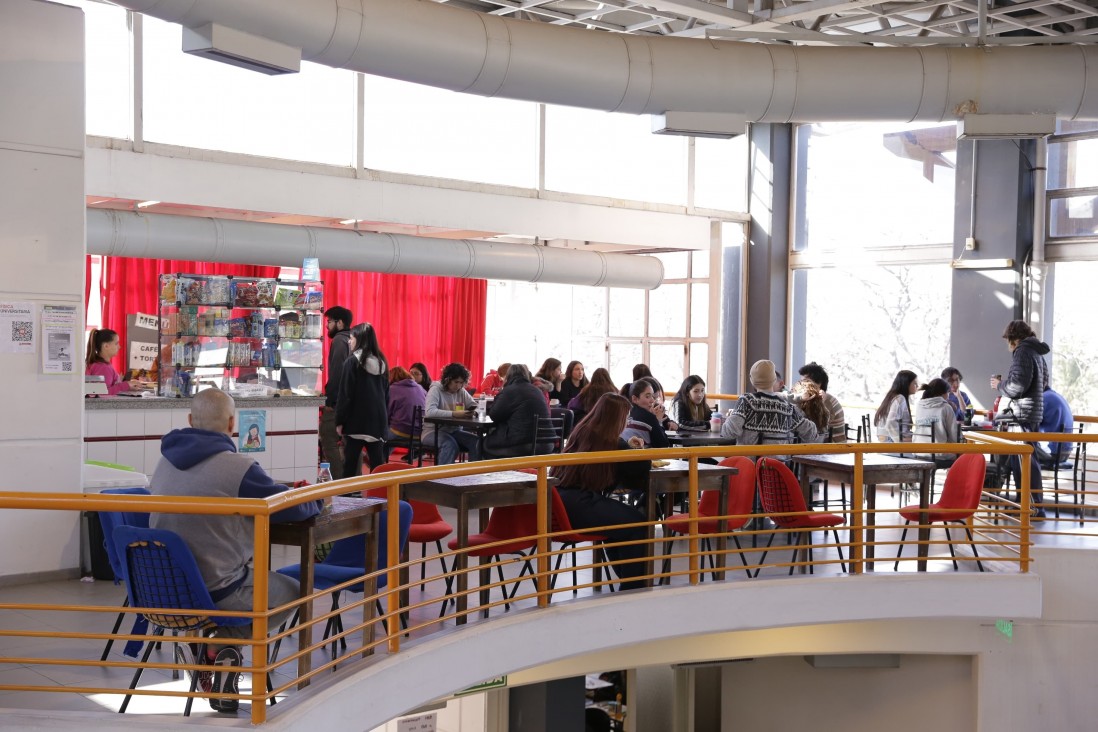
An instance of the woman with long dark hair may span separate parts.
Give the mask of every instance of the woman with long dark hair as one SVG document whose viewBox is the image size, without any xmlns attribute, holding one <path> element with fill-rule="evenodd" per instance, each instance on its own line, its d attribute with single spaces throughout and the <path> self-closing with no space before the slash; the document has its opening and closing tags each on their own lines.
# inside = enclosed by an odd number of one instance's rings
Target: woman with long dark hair
<svg viewBox="0 0 1098 732">
<path fill-rule="evenodd" d="M 370 470 L 385 462 L 384 440 L 388 430 L 388 400 L 389 392 L 388 363 L 379 346 L 375 330 L 370 323 L 363 323 L 352 328 L 351 339 L 352 353 L 344 363 L 336 406 L 336 426 L 344 440 L 344 477 L 354 477 L 360 474 L 362 450 L 366 449 Z"/>
<path fill-rule="evenodd" d="M 575 423 L 578 424 L 594 407 L 601 396 L 606 393 L 617 393 L 617 388 L 613 382 L 607 369 L 599 367 L 594 372 L 589 383 L 581 389 L 579 393 L 567 403 L 566 407 L 573 412 Z"/>
<path fill-rule="evenodd" d="M 584 366 L 582 362 L 572 360 L 564 371 L 562 380 L 559 389 L 559 397 L 560 405 L 566 407 L 571 400 L 576 397 L 583 388 L 588 385 L 589 381 L 585 374 Z"/>
<path fill-rule="evenodd" d="M 912 420 L 909 398 L 919 388 L 916 373 L 908 370 L 899 370 L 889 390 L 875 413 L 874 423 L 877 428 L 878 439 L 883 442 L 911 442 L 912 436 L 911 430 Z"/>
<path fill-rule="evenodd" d="M 563 378 L 562 364 L 560 360 L 555 358 L 547 358 L 532 379 L 533 384 L 546 393 L 546 401 L 558 400 L 560 403 L 560 389 Z"/>
<path fill-rule="evenodd" d="M 682 383 L 671 404 L 671 419 L 681 427 L 698 430 L 709 429 L 712 411 L 706 402 L 706 385 L 703 379 L 697 375 L 690 375 Z"/>
<path fill-rule="evenodd" d="M 650 377 L 643 377 L 629 385 L 629 398 L 632 404 L 627 423 L 621 437 L 626 439 L 635 436 L 640 438 L 645 447 L 658 448 L 670 447 L 670 442 L 656 414 L 656 395 L 660 390 L 656 381 Z"/>
<path fill-rule="evenodd" d="M 120 350 L 120 340 L 116 331 L 109 329 L 92 329 L 89 333 L 85 361 L 86 366 L 85 375 L 103 376 L 105 384 L 109 394 L 113 395 L 139 387 L 140 383 L 136 381 L 128 382 L 123 380 L 110 362 Z"/>
<path fill-rule="evenodd" d="M 950 384 L 942 378 L 934 378 L 921 388 L 922 394 L 915 402 L 913 413 L 913 443 L 952 443 L 957 442 L 956 416 L 954 408 L 947 400 L 950 390 Z M 956 455 L 948 453 L 934 454 L 934 460 L 940 467 L 950 465 L 954 462 Z"/>
<path fill-rule="evenodd" d="M 426 366 L 420 362 L 413 362 L 408 370 L 413 380 L 423 388 L 425 392 L 429 391 L 432 384 L 432 379 Z"/>
<path fill-rule="evenodd" d="M 633 507 L 608 497 L 607 493 L 620 487 L 639 492 L 647 490 L 651 464 L 649 460 L 608 463 L 589 463 L 553 467 L 550 473 L 560 480 L 558 490 L 572 526 L 579 530 L 593 529 L 612 543 L 643 541 L 647 534 L 645 527 L 603 528 L 645 522 L 645 516 Z M 628 449 L 632 446 L 640 446 L 640 441 L 635 438 L 630 443 L 620 437 L 631 409 L 629 401 L 615 393 L 604 393 L 588 415 L 572 432 L 565 452 L 574 453 Z M 619 547 L 608 543 L 606 551 L 621 582 L 620 589 L 627 590 L 646 586 L 642 580 L 633 579 L 644 574 L 647 548 L 642 543 Z"/>
</svg>

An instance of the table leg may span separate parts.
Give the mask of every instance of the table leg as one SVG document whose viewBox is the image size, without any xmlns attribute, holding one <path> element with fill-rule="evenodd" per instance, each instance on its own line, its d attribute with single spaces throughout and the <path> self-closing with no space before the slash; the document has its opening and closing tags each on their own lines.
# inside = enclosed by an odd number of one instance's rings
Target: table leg
<svg viewBox="0 0 1098 732">
<path fill-rule="evenodd" d="M 468 621 L 465 613 L 467 609 L 468 573 L 467 575 L 468 557 L 466 551 L 468 544 L 468 516 L 469 510 L 463 498 L 459 503 L 457 514 L 457 535 L 458 553 L 454 556 L 453 568 L 456 573 L 456 581 L 455 585 L 457 595 L 456 604 L 457 617 L 456 624 L 463 625 Z"/>
<path fill-rule="evenodd" d="M 920 543 L 918 549 L 917 571 L 925 572 L 927 567 L 927 558 L 929 550 L 930 528 L 928 520 L 930 470 L 923 472 L 920 488 L 920 507 L 918 537 Z"/>
<path fill-rule="evenodd" d="M 311 594 L 313 586 L 314 574 L 314 560 L 315 542 L 314 533 L 310 528 L 300 546 L 300 564 L 299 597 L 304 598 Z M 312 601 L 302 603 L 299 607 L 299 649 L 304 649 L 312 646 Z M 299 689 L 306 687 L 311 682 L 306 677 L 311 670 L 311 660 L 312 652 L 301 654 L 298 660 Z"/>
<path fill-rule="evenodd" d="M 373 514 L 371 518 L 372 528 L 365 536 L 366 546 L 366 552 L 365 573 L 370 574 L 377 570 L 378 544 L 378 514 Z M 364 648 L 370 648 L 364 655 L 372 655 L 374 650 L 371 646 L 375 637 L 375 622 L 376 612 L 375 603 L 364 603 L 363 610 L 363 617 L 364 625 L 362 642 Z M 377 596 L 377 577 L 365 581 L 363 590 L 366 597 Z M 399 632 L 399 618 L 390 619 L 389 633 Z M 393 622 L 397 623 L 397 631 L 393 629 Z"/>
<path fill-rule="evenodd" d="M 719 581 L 725 579 L 727 537 L 723 534 L 727 533 L 727 521 L 724 517 L 717 522 L 718 537 L 716 541 L 716 549 L 717 553 L 716 568 L 714 572 L 715 579 Z M 726 516 L 728 512 L 728 498 L 730 478 L 726 476 L 721 480 L 720 489 L 719 510 L 722 517 Z"/>
<path fill-rule="evenodd" d="M 653 584 L 651 577 L 654 573 L 654 557 L 656 553 L 654 541 L 655 537 L 655 526 L 653 522 L 655 521 L 657 512 L 657 493 L 655 486 L 649 485 L 646 494 L 646 511 L 648 523 L 647 529 L 648 547 L 645 573 L 651 578 L 646 581 L 646 586 L 651 587 Z"/>
<path fill-rule="evenodd" d="M 488 618 L 488 611 L 487 606 L 490 601 L 490 591 L 486 586 L 491 583 L 491 570 L 483 565 L 489 564 L 492 560 L 492 556 L 483 556 L 478 559 L 479 571 L 479 581 L 480 585 L 479 598 L 480 604 L 482 608 L 482 617 Z M 489 521 L 489 509 L 483 508 L 479 510 L 478 521 L 478 532 L 483 532 Z"/>
<path fill-rule="evenodd" d="M 866 544 L 864 553 L 865 561 L 865 572 L 871 572 L 875 571 L 875 547 L 873 543 L 875 540 L 875 507 L 877 490 L 875 484 L 868 484 L 865 496 L 865 501 L 867 509 L 865 513 L 865 538 Z"/>
</svg>

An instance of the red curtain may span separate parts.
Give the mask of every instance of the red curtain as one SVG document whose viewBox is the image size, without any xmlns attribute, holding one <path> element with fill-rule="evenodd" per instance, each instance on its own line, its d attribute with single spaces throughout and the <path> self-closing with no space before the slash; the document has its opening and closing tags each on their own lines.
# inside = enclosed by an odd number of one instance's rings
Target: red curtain
<svg viewBox="0 0 1098 732">
<path fill-rule="evenodd" d="M 374 325 L 382 348 L 392 365 L 406 366 L 415 361 L 425 363 L 434 379 L 443 365 L 455 361 L 465 364 L 472 372 L 472 381 L 478 383 L 482 374 L 486 320 L 486 282 L 482 280 L 327 270 L 322 270 L 321 277 L 325 284 L 324 307 L 339 305 L 351 309 L 356 323 L 367 321 Z M 103 326 L 118 331 L 121 341 L 126 344 L 126 316 L 138 312 L 156 315 L 158 306 L 158 276 L 163 273 L 186 273 L 248 277 L 277 277 L 278 267 L 168 260 L 104 257 L 104 286 L 102 296 Z M 113 365 L 121 372 L 125 372 L 122 350 Z"/>
</svg>

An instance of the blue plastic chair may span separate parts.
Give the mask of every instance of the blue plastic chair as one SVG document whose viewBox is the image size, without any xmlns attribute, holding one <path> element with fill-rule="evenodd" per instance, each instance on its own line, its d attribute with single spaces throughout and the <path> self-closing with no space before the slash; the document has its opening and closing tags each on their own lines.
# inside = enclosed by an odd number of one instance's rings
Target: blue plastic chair
<svg viewBox="0 0 1098 732">
<path fill-rule="evenodd" d="M 104 546 L 114 577 L 114 584 L 119 585 L 123 583 L 123 566 L 113 541 L 113 533 L 116 527 L 124 525 L 145 528 L 149 528 L 149 514 L 145 512 L 122 512 L 102 511 L 98 513 L 104 539 Z M 113 645 L 114 639 L 120 628 L 126 613 L 124 609 L 119 613 L 111 632 L 112 637 L 107 640 L 100 661 L 106 661 Z M 142 487 L 130 487 L 104 490 L 100 493 L 107 494 L 150 495 L 150 491 Z M 128 594 L 123 603 L 123 608 L 130 606 Z M 135 625 L 135 634 L 140 631 Z M 131 654 L 136 656 L 136 650 Z"/>
<path fill-rule="evenodd" d="M 120 561 L 131 607 L 212 611 L 209 615 L 174 615 L 169 612 L 142 613 L 153 627 L 152 636 L 163 636 L 165 630 L 195 632 L 201 636 L 214 627 L 251 624 L 251 619 L 244 617 L 223 617 L 212 615 L 217 609 L 206 587 L 193 555 L 181 537 L 170 531 L 130 526 L 118 526 L 111 536 Z M 143 665 L 137 669 L 129 688 L 135 689 L 144 670 Z M 149 642 L 141 659 L 142 664 L 147 663 L 155 644 Z M 200 642 L 196 659 L 205 658 L 208 643 Z M 190 692 L 196 691 L 199 673 L 191 672 Z M 183 716 L 189 716 L 194 698 L 188 696 Z M 124 714 L 132 696 L 127 694 L 119 711 Z"/>
<path fill-rule="evenodd" d="M 366 570 L 365 542 L 362 535 L 336 540 L 326 558 L 314 567 L 314 587 L 319 590 L 326 590 L 364 575 Z M 378 519 L 378 546 L 377 569 L 382 570 L 388 568 L 387 553 L 388 510 L 380 512 Z M 410 503 L 401 500 L 399 504 L 399 529 L 398 556 L 402 554 L 406 545 L 413 516 L 413 509 Z M 327 624 L 323 639 L 343 631 L 341 615 L 332 615 Z M 278 568 L 279 573 L 300 580 L 301 564 Z M 341 591 L 332 592 L 331 612 L 338 610 Z M 364 583 L 360 582 L 343 589 L 361 594 L 364 590 Z M 387 574 L 377 576 L 377 586 L 379 590 L 387 585 Z M 299 622 L 300 612 L 296 611 L 289 624 L 291 628 Z M 272 653 L 272 661 L 277 657 L 281 639 L 275 643 Z M 384 614 L 379 601 L 375 601 L 379 615 Z M 336 647 L 333 641 L 332 653 L 333 661 L 336 656 Z M 346 640 L 341 638 L 340 642 L 343 649 L 347 649 Z"/>
</svg>

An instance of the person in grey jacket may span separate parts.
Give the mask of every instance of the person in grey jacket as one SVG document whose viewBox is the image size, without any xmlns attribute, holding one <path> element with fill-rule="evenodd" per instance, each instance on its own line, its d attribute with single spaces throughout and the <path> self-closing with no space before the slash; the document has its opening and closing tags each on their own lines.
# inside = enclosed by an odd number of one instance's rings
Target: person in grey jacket
<svg viewBox="0 0 1098 732">
<path fill-rule="evenodd" d="M 1003 334 L 1012 355 L 1012 363 L 1004 380 L 994 375 L 990 380 L 991 387 L 1014 401 L 1013 412 L 1018 425 L 1026 432 L 1037 432 L 1042 421 L 1044 408 L 1043 395 L 1049 384 L 1049 371 L 1044 356 L 1050 352 L 1049 346 L 1039 340 L 1030 326 L 1023 320 L 1010 321 Z M 1045 519 L 1045 511 L 1040 505 L 1042 501 L 1042 476 L 1035 452 L 1030 457 L 1030 487 L 1033 505 L 1033 519 Z M 1011 458 L 1011 464 L 1016 484 L 1020 484 L 1020 464 L 1016 458 Z M 1030 443 L 1035 449 L 1037 443 Z"/>
<path fill-rule="evenodd" d="M 188 418 L 190 428 L 173 430 L 162 438 L 162 456 L 150 480 L 150 491 L 155 495 L 230 498 L 264 498 L 289 490 L 275 481 L 248 455 L 238 454 L 232 436 L 235 426 L 235 403 L 231 395 L 213 387 L 195 395 Z M 152 513 L 149 526 L 177 533 L 190 548 L 216 607 L 232 611 L 252 611 L 254 578 L 251 563 L 254 544 L 254 519 L 244 515 L 199 515 L 172 513 Z M 281 606 L 298 598 L 298 583 L 289 577 L 272 571 L 267 577 L 269 609 Z M 232 671 L 198 672 L 201 690 L 237 694 L 236 680 L 239 672 Z M 235 645 L 210 646 L 208 658 L 192 659 L 184 655 L 186 663 L 209 663 L 219 667 L 242 666 L 241 652 Z M 272 515 L 271 523 L 302 521 L 318 514 L 322 507 L 319 501 L 300 504 Z M 251 625 L 219 626 L 214 635 L 225 638 L 245 638 L 251 636 Z M 240 704 L 236 699 L 210 699 L 211 707 L 220 712 L 235 712 Z M 287 610 L 270 617 L 269 627 L 277 628 L 291 613 Z M 190 655 L 195 649 L 194 644 L 179 644 L 180 651 Z"/>
<path fill-rule="evenodd" d="M 922 396 L 914 402 L 914 408 L 912 434 L 914 443 L 954 443 L 958 441 L 957 421 L 954 407 L 947 399 L 951 387 L 943 378 L 934 378 L 922 387 Z M 955 461 L 956 455 L 951 453 L 937 453 L 932 456 L 938 466 L 949 466 Z"/>
</svg>

